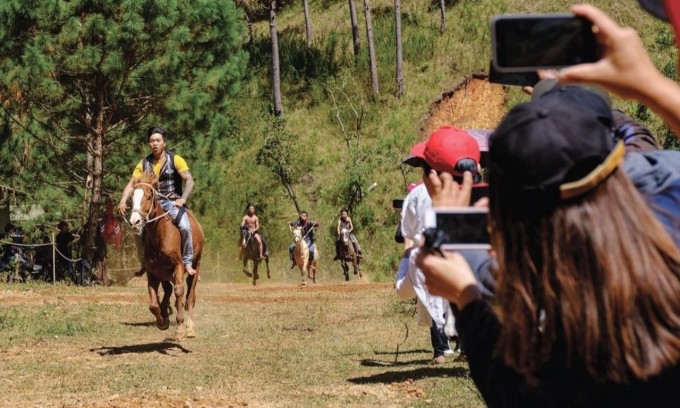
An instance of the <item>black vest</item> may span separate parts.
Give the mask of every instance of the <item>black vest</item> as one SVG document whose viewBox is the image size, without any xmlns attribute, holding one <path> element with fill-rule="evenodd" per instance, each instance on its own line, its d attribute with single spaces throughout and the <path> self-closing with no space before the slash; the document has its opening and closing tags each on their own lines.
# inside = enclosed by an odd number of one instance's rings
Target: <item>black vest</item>
<svg viewBox="0 0 680 408">
<path fill-rule="evenodd" d="M 158 188 L 160 193 L 172 199 L 180 198 L 182 194 L 182 179 L 180 175 L 176 170 L 174 164 L 174 153 L 166 151 L 166 159 L 159 173 L 159 184 Z M 149 172 L 153 173 L 153 167 L 154 161 L 153 154 L 149 154 L 143 161 L 144 172 Z"/>
</svg>

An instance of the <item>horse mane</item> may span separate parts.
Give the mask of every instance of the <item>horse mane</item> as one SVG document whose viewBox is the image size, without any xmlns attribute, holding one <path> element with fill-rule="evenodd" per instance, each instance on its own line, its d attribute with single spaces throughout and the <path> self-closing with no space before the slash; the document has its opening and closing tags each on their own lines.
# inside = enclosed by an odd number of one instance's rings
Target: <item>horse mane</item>
<svg viewBox="0 0 680 408">
<path fill-rule="evenodd" d="M 157 185 L 158 181 L 158 176 L 155 175 L 151 172 L 144 172 L 140 178 L 138 179 L 137 183 L 143 183 L 148 184 L 153 186 Z"/>
</svg>

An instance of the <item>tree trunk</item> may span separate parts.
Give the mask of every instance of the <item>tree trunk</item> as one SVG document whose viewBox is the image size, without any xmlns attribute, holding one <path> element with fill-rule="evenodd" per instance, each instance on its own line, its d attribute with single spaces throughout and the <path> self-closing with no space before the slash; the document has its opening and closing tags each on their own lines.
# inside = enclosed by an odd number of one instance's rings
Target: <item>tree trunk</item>
<svg viewBox="0 0 680 408">
<path fill-rule="evenodd" d="M 274 116 L 282 118 L 283 114 L 281 92 L 280 67 L 278 37 L 276 27 L 276 0 L 270 0 L 270 31 L 272 51 L 272 79 L 274 102 Z"/>
<path fill-rule="evenodd" d="M 306 36 L 306 40 L 307 46 L 311 46 L 313 39 L 311 22 L 311 18 L 309 9 L 308 0 L 303 0 L 303 4 L 305 20 Z"/>
<path fill-rule="evenodd" d="M 445 0 L 440 0 L 441 23 L 441 25 L 440 30 L 442 34 L 444 34 L 446 30 L 446 17 L 445 13 L 446 11 L 446 7 Z"/>
<path fill-rule="evenodd" d="M 396 81 L 397 87 L 395 95 L 398 99 L 402 96 L 404 91 L 402 59 L 402 52 L 401 29 L 401 19 L 400 0 L 394 0 L 395 6 L 395 14 L 396 48 Z"/>
<path fill-rule="evenodd" d="M 289 196 L 293 202 L 296 208 L 296 210 L 298 214 L 302 211 L 297 200 L 297 198 L 291 184 L 287 182 L 282 180 L 287 191 Z"/>
<path fill-rule="evenodd" d="M 374 43 L 373 37 L 373 33 L 369 0 L 364 0 L 364 7 L 366 26 L 367 34 L 367 38 L 369 53 L 370 66 L 371 78 L 371 85 L 373 94 L 379 94 L 379 86 L 378 79 L 377 66 Z"/>
<path fill-rule="evenodd" d="M 358 56 L 360 52 L 360 46 L 359 31 L 358 22 L 354 0 L 349 0 L 350 15 L 352 31 L 353 40 L 354 56 Z"/>
</svg>

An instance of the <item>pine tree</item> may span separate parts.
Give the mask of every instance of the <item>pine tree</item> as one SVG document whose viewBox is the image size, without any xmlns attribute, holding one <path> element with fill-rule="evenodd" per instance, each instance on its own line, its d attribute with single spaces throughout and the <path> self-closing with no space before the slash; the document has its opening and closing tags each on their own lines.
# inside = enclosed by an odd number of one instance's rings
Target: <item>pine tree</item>
<svg viewBox="0 0 680 408">
<path fill-rule="evenodd" d="M 30 143 L 30 156 L 15 173 L 46 203 L 57 195 L 55 188 L 61 192 L 64 212 L 75 212 L 78 201 L 85 202 L 85 249 L 92 248 L 103 193 L 121 190 L 146 144 L 141 128 L 158 122 L 184 138 L 216 138 L 224 136 L 229 126 L 227 111 L 230 96 L 236 93 L 246 70 L 247 54 L 240 48 L 245 28 L 242 13 L 231 0 L 200 1 L 196 0 L 153 2 L 126 0 L 118 2 L 94 1 L 74 1 L 4 0 L 0 6 L 0 104 L 10 139 Z"/>
</svg>

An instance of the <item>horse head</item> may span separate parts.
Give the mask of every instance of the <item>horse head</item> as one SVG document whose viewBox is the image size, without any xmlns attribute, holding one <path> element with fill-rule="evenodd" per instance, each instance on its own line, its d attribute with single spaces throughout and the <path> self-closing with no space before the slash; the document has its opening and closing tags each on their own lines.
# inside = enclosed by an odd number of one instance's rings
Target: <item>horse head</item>
<svg viewBox="0 0 680 408">
<path fill-rule="evenodd" d="M 156 187 L 158 183 L 157 177 L 149 173 L 145 173 L 135 185 L 132 196 L 132 208 L 129 222 L 134 232 L 140 234 L 143 228 L 148 221 L 155 208 L 154 203 L 156 200 Z"/>
<path fill-rule="evenodd" d="M 253 234 L 252 233 L 245 225 L 240 228 L 241 243 L 241 247 L 246 247 L 248 243 L 251 239 Z"/>
<path fill-rule="evenodd" d="M 293 229 L 292 232 L 294 238 L 294 242 L 297 244 L 301 242 L 303 238 L 302 229 L 301 227 L 297 227 Z"/>
<path fill-rule="evenodd" d="M 347 229 L 342 227 L 340 235 L 342 243 L 346 246 L 350 245 L 350 231 Z"/>
</svg>

